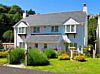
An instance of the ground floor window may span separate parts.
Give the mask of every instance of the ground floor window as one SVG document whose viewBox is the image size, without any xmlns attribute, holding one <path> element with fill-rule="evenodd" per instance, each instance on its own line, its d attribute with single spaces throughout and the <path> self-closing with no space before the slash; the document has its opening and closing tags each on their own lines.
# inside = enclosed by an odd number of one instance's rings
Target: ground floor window
<svg viewBox="0 0 100 74">
<path fill-rule="evenodd" d="M 44 47 L 45 50 L 47 48 L 47 44 L 45 42 Z"/>
<path fill-rule="evenodd" d="M 19 43 L 20 47 L 21 48 L 25 48 L 25 42 L 21 42 Z"/>
<path fill-rule="evenodd" d="M 38 43 L 35 43 L 35 48 L 38 48 Z"/>
</svg>

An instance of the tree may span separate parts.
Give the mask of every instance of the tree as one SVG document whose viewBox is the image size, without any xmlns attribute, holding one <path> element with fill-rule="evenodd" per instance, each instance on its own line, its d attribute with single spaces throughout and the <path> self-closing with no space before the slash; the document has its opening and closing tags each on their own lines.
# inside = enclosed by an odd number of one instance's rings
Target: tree
<svg viewBox="0 0 100 74">
<path fill-rule="evenodd" d="M 21 14 L 17 12 L 13 17 L 13 20 L 16 24 L 21 18 L 22 20 L 22 18 Z"/>
<path fill-rule="evenodd" d="M 17 12 L 21 14 L 23 13 L 23 11 L 19 6 L 15 5 L 13 5 L 9 11 L 10 14 L 16 14 Z"/>
<path fill-rule="evenodd" d="M 36 14 L 35 11 L 34 12 L 31 8 L 30 10 L 26 12 L 29 14 L 33 14 L 32 15 Z"/>
<path fill-rule="evenodd" d="M 5 32 L 4 31 L 3 38 L 6 39 L 7 42 L 12 42 L 12 40 L 14 36 L 13 31 L 11 30 L 9 30 Z"/>
<path fill-rule="evenodd" d="M 88 44 L 90 44 L 94 45 L 95 42 L 94 42 L 96 39 L 95 35 L 96 36 L 95 34 L 97 26 L 97 19 L 99 18 L 96 17 L 94 18 L 92 18 L 88 20 Z"/>
</svg>

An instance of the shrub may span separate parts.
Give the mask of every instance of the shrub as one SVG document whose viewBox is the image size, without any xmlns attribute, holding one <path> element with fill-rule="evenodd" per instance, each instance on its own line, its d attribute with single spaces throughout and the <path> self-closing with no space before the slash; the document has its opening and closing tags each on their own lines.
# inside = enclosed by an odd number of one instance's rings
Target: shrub
<svg viewBox="0 0 100 74">
<path fill-rule="evenodd" d="M 10 60 L 10 64 L 20 64 L 22 60 L 23 60 L 25 56 L 24 49 L 17 48 L 17 49 L 12 50 L 10 53 L 10 59 L 7 60 Z"/>
<path fill-rule="evenodd" d="M 30 49 L 28 53 L 28 65 L 32 65 L 36 66 L 37 64 L 37 66 L 42 65 L 48 65 L 49 63 L 47 56 L 45 54 L 39 50 L 35 48 L 31 49 Z"/>
<path fill-rule="evenodd" d="M 86 57 L 82 54 L 79 55 L 74 57 L 75 60 L 83 62 L 86 61 Z"/>
<path fill-rule="evenodd" d="M 58 51 L 57 54 L 58 56 L 64 54 L 66 51 L 62 49 Z"/>
<path fill-rule="evenodd" d="M 0 51 L 0 58 L 4 58 L 7 57 L 8 53 L 8 51 Z"/>
<path fill-rule="evenodd" d="M 63 54 L 58 56 L 58 59 L 61 60 L 69 60 L 70 58 L 70 56 L 66 53 Z"/>
<path fill-rule="evenodd" d="M 44 52 L 47 56 L 49 58 L 56 58 L 56 51 L 53 49 L 45 49 Z"/>
</svg>

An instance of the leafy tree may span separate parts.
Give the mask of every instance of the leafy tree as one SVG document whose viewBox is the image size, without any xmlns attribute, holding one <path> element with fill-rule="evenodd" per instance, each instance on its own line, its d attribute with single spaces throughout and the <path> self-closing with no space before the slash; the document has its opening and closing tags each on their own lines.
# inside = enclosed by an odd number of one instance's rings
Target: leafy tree
<svg viewBox="0 0 100 74">
<path fill-rule="evenodd" d="M 13 31 L 11 30 L 9 30 L 5 32 L 4 31 L 3 38 L 7 40 L 7 42 L 11 42 L 13 38 L 14 34 L 13 36 Z"/>
<path fill-rule="evenodd" d="M 31 15 L 36 14 L 35 11 L 34 12 L 31 8 L 30 10 L 26 12 L 29 14 L 33 14 Z"/>
<path fill-rule="evenodd" d="M 88 20 L 88 44 L 90 44 L 94 45 L 95 42 L 94 42 L 96 39 L 96 34 L 95 36 L 97 25 L 97 19 L 99 18 L 96 17 L 94 18 L 92 18 Z"/>
<path fill-rule="evenodd" d="M 19 6 L 15 5 L 13 5 L 10 10 L 9 13 L 12 14 L 16 14 L 17 12 L 21 14 L 23 13 L 23 11 Z"/>
<path fill-rule="evenodd" d="M 13 16 L 13 20 L 16 24 L 20 19 L 22 19 L 21 13 L 20 15 L 18 12 Z"/>
</svg>

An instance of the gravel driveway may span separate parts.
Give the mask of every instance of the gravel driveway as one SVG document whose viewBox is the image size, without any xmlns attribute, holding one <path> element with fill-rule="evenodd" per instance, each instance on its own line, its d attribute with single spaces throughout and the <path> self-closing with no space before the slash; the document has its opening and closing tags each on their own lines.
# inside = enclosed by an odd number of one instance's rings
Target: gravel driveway
<svg viewBox="0 0 100 74">
<path fill-rule="evenodd" d="M 60 74 L 62 73 L 57 73 L 47 72 L 35 70 L 26 69 L 18 68 L 8 67 L 4 66 L 0 66 L 0 74 Z"/>
</svg>

